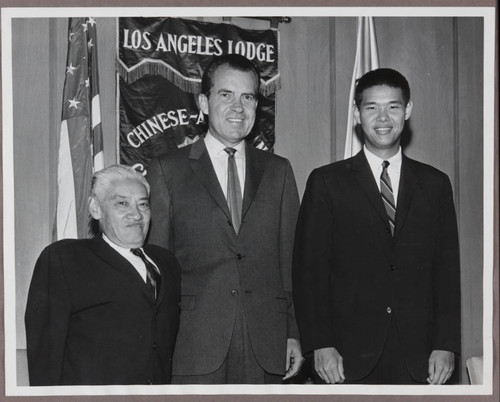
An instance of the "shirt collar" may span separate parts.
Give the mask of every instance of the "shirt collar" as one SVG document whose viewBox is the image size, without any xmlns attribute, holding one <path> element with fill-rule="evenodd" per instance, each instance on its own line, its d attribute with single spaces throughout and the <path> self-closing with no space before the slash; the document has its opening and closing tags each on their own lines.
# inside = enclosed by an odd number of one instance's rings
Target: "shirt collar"
<svg viewBox="0 0 500 402">
<path fill-rule="evenodd" d="M 208 131 L 204 139 L 207 150 L 210 155 L 220 155 L 227 156 L 227 153 L 223 150 L 228 147 L 223 144 Z M 235 155 L 237 158 L 240 154 L 244 159 L 245 155 L 245 140 L 242 140 L 237 144 L 231 147 L 237 151 Z"/>
<path fill-rule="evenodd" d="M 102 232 L 102 237 L 104 241 L 105 241 L 114 249 L 122 254 L 130 251 L 132 249 L 128 248 L 125 248 L 114 243 L 103 233 Z"/>
<path fill-rule="evenodd" d="M 402 151 L 401 147 L 399 147 L 398 152 L 390 158 L 388 159 L 383 159 L 374 154 L 367 149 L 366 145 L 364 145 L 363 148 L 366 157 L 370 165 L 377 166 L 381 166 L 383 161 L 386 160 L 391 164 L 388 166 L 392 166 L 395 168 L 401 166 L 402 158 Z"/>
</svg>

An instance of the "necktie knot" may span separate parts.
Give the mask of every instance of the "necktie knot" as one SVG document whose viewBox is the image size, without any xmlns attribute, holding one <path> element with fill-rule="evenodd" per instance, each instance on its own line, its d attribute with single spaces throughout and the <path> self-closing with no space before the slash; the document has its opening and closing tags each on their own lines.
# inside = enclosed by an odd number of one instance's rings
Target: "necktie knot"
<svg viewBox="0 0 500 402">
<path fill-rule="evenodd" d="M 229 147 L 225 148 L 224 151 L 228 154 L 229 158 L 233 158 L 236 152 L 236 149 Z"/>
<path fill-rule="evenodd" d="M 382 163 L 383 170 L 386 170 L 390 164 L 390 162 L 386 160 L 385 159 Z"/>
<path fill-rule="evenodd" d="M 144 254 L 142 250 L 139 248 L 133 248 L 135 249 L 131 249 L 131 252 L 135 255 L 141 258 L 142 259 L 144 258 Z"/>
</svg>

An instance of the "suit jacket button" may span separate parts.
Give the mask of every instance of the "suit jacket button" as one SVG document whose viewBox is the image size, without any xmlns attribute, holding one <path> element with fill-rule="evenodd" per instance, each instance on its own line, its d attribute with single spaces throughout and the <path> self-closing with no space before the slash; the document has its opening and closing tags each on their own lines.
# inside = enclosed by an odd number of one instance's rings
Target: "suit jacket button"
<svg viewBox="0 0 500 402">
<path fill-rule="evenodd" d="M 231 293 L 233 296 L 237 296 L 238 292 L 236 289 L 233 289 L 231 292 Z"/>
<path fill-rule="evenodd" d="M 159 348 L 158 347 L 158 345 L 156 342 L 152 344 L 152 348 L 155 349 Z"/>
<path fill-rule="evenodd" d="M 149 380 L 148 378 L 147 383 L 149 385 L 153 384 L 153 382 L 150 378 Z"/>
<path fill-rule="evenodd" d="M 392 310 L 391 307 L 387 307 L 386 311 L 387 311 L 388 314 L 391 314 Z"/>
<path fill-rule="evenodd" d="M 390 266 L 390 270 L 393 271 L 397 270 L 396 269 L 396 266 L 392 264 Z"/>
<path fill-rule="evenodd" d="M 240 260 L 244 257 L 239 253 L 237 255 L 237 259 Z"/>
</svg>

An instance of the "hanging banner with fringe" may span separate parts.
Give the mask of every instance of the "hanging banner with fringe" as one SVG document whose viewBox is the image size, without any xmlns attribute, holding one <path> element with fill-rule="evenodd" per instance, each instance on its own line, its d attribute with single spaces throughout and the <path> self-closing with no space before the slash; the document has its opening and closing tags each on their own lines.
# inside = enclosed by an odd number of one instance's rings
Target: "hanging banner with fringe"
<svg viewBox="0 0 500 402">
<path fill-rule="evenodd" d="M 140 170 L 146 169 L 152 159 L 164 153 L 170 148 L 183 146 L 198 140 L 207 130 L 206 121 L 197 104 L 197 97 L 201 89 L 201 77 L 205 68 L 214 56 L 230 53 L 241 54 L 254 62 L 261 74 L 259 103 L 255 125 L 247 140 L 256 147 L 272 151 L 274 146 L 275 92 L 280 86 L 280 76 L 278 68 L 279 33 L 277 29 L 259 30 L 243 29 L 229 23 L 213 23 L 173 18 L 119 18 L 118 51 L 117 67 L 119 74 L 119 163 L 135 166 Z"/>
</svg>

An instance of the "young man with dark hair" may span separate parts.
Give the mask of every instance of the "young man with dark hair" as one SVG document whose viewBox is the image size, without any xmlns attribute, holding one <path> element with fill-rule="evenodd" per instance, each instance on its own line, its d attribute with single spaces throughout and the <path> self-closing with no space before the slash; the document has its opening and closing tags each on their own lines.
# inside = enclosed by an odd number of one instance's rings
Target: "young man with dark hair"
<svg viewBox="0 0 500 402">
<path fill-rule="evenodd" d="M 361 125 L 365 139 L 364 149 L 354 157 L 316 169 L 310 175 L 299 214 L 295 242 L 293 272 L 294 299 L 303 350 L 314 352 L 315 369 L 322 380 L 328 383 L 400 384 L 442 384 L 448 381 L 454 369 L 454 355 L 460 353 L 460 278 L 458 233 L 451 185 L 447 176 L 431 166 L 415 161 L 402 154 L 400 143 L 406 120 L 410 117 L 413 108 L 408 82 L 399 72 L 389 69 L 378 69 L 365 74 L 357 83 L 354 111 L 356 122 Z"/>
</svg>

